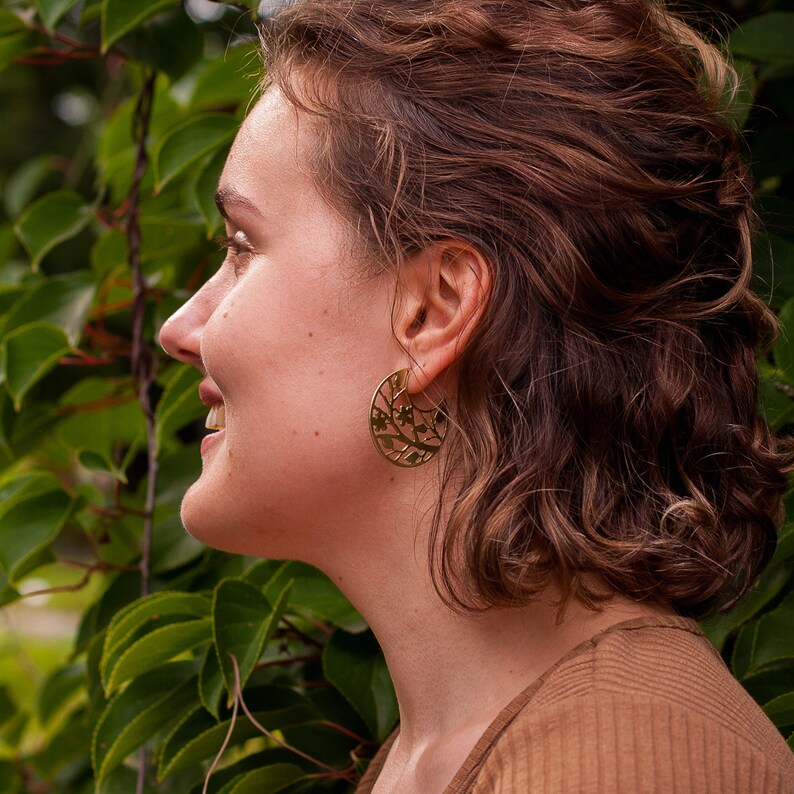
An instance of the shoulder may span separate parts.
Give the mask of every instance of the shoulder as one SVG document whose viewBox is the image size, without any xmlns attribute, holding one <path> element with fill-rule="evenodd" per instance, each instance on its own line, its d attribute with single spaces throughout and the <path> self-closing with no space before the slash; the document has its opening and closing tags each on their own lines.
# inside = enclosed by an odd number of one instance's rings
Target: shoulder
<svg viewBox="0 0 794 794">
<path fill-rule="evenodd" d="M 669 624 L 643 625 L 642 621 L 595 636 L 584 650 L 555 667 L 514 718 L 496 738 L 477 775 L 472 794 L 527 791 L 539 794 L 608 794 L 673 791 L 710 794 L 794 794 L 794 757 L 779 732 L 727 669 L 694 620 L 671 618 Z"/>
</svg>

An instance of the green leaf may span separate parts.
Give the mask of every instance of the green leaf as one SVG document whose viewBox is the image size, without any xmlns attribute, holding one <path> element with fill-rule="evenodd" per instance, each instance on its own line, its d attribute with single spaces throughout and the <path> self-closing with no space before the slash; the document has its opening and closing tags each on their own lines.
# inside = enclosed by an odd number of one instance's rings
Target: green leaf
<svg viewBox="0 0 794 794">
<path fill-rule="evenodd" d="M 39 15 L 47 28 L 53 30 L 65 13 L 72 7 L 77 4 L 78 0 L 36 0 L 36 4 L 38 8 Z"/>
<path fill-rule="evenodd" d="M 40 723 L 45 726 L 58 712 L 75 694 L 85 684 L 86 676 L 85 663 L 75 663 L 55 670 L 49 677 L 44 684 L 39 695 L 37 705 L 37 713 Z"/>
<path fill-rule="evenodd" d="M 19 472 L 12 470 L 0 474 L 0 518 L 16 504 L 50 492 L 61 492 L 62 488 L 56 477 L 49 472 L 36 470 Z"/>
<path fill-rule="evenodd" d="M 264 584 L 263 591 L 266 597 L 271 598 L 291 579 L 295 580 L 289 599 L 289 608 L 296 608 L 320 620 L 326 620 L 341 628 L 354 633 L 365 630 L 366 624 L 361 616 L 328 577 L 316 568 L 304 563 L 290 561 L 282 564 L 276 573 Z M 260 577 L 255 565 L 246 575 L 247 579 Z"/>
<path fill-rule="evenodd" d="M 198 646 L 212 640 L 212 626 L 210 618 L 202 618 L 177 622 L 155 628 L 136 640 L 120 654 L 114 657 L 114 663 L 110 663 L 103 668 L 103 685 L 106 693 L 111 694 L 130 678 L 136 678 L 180 654 L 193 650 Z"/>
<path fill-rule="evenodd" d="M 75 347 L 80 339 L 82 330 L 96 291 L 96 283 L 91 271 L 81 270 L 62 276 L 52 277 L 31 289 L 15 303 L 9 312 L 4 329 L 5 335 L 22 326 L 35 322 L 46 322 L 59 327 L 65 333 L 70 344 Z"/>
<path fill-rule="evenodd" d="M 240 687 L 244 686 L 262 654 L 263 649 L 276 627 L 285 608 L 292 582 L 288 583 L 271 605 L 258 589 L 242 579 L 227 579 L 220 582 L 215 590 L 213 600 L 213 629 L 216 652 L 229 696 L 228 703 L 232 702 L 235 685 L 235 676 L 230 654 L 236 658 L 239 667 Z"/>
<path fill-rule="evenodd" d="M 728 111 L 730 117 L 737 129 L 741 130 L 744 126 L 754 103 L 757 84 L 753 71 L 752 63 L 748 60 L 736 59 L 733 64 L 739 78 L 740 83 L 733 102 Z"/>
<path fill-rule="evenodd" d="M 164 742 L 160 756 L 157 777 L 162 779 L 177 771 L 200 763 L 215 756 L 222 745 L 231 724 L 231 717 L 217 723 L 203 708 L 199 707 L 188 714 L 175 727 Z M 296 693 L 284 687 L 264 687 L 261 699 L 269 704 L 269 709 L 258 709 L 247 702 L 256 720 L 268 730 L 278 730 L 321 720 L 322 716 Z M 233 745 L 261 735 L 260 731 L 248 719 L 237 719 L 230 741 Z"/>
<path fill-rule="evenodd" d="M 207 235 L 208 239 L 219 229 L 222 223 L 222 218 L 215 203 L 215 195 L 221 174 L 223 170 L 228 154 L 228 146 L 222 146 L 213 154 L 209 158 L 199 171 L 198 176 L 193 186 L 193 197 L 199 210 L 206 221 Z"/>
<path fill-rule="evenodd" d="M 209 153 L 222 146 L 232 139 L 238 126 L 238 122 L 233 116 L 222 114 L 207 114 L 192 118 L 176 127 L 162 139 L 154 154 L 155 179 L 158 191 Z"/>
<path fill-rule="evenodd" d="M 248 101 L 257 88 L 260 67 L 258 46 L 249 42 L 228 49 L 222 57 L 217 57 L 207 61 L 197 78 L 190 99 L 190 108 L 194 110 L 220 106 L 224 107 L 235 106 Z"/>
<path fill-rule="evenodd" d="M 0 684 L 0 726 L 3 726 L 11 720 L 18 710 L 15 700 L 11 695 L 8 688 L 5 684 Z"/>
<path fill-rule="evenodd" d="M 247 772 L 235 778 L 220 790 L 219 794 L 273 794 L 284 789 L 291 784 L 304 777 L 305 773 L 298 767 L 292 764 L 280 763 Z"/>
<path fill-rule="evenodd" d="M 38 41 L 36 34 L 28 28 L 20 17 L 6 9 L 0 9 L 0 70 L 5 68 L 17 58 L 35 47 Z"/>
<path fill-rule="evenodd" d="M 37 322 L 16 329 L 6 336 L 3 344 L 5 361 L 5 381 L 17 412 L 21 409 L 22 400 L 29 390 L 50 371 L 71 348 L 67 338 L 62 329 L 48 323 Z"/>
<path fill-rule="evenodd" d="M 156 451 L 161 449 L 164 437 L 176 431 L 206 414 L 207 409 L 201 402 L 198 395 L 198 386 L 203 376 L 195 367 L 188 365 L 176 365 L 176 374 L 168 383 L 157 406 L 156 417 Z"/>
<path fill-rule="evenodd" d="M 47 154 L 32 158 L 21 164 L 7 180 L 3 186 L 3 200 L 8 215 L 12 218 L 18 217 L 32 201 L 36 193 L 47 179 L 57 172 L 58 161 L 55 156 Z"/>
<path fill-rule="evenodd" d="M 774 610 L 764 615 L 758 622 L 758 629 L 752 656 L 752 671 L 757 670 L 768 664 L 785 659 L 794 658 L 794 632 L 792 628 L 794 624 L 794 592 L 786 597 Z"/>
<path fill-rule="evenodd" d="M 52 491 L 18 503 L 5 512 L 0 523 L 0 566 L 7 575 L 11 583 L 15 584 L 25 567 L 26 563 L 51 543 L 58 535 L 69 514 L 72 502 L 68 495 L 60 491 Z"/>
<path fill-rule="evenodd" d="M 107 663 L 112 654 L 131 638 L 134 632 L 154 619 L 166 616 L 184 616 L 192 618 L 205 618 L 210 616 L 210 602 L 208 598 L 198 593 L 171 591 L 164 591 L 138 599 L 117 613 L 109 625 L 103 647 L 103 665 Z"/>
<path fill-rule="evenodd" d="M 397 700 L 384 658 L 372 631 L 356 634 L 336 630 L 326 646 L 323 655 L 323 668 L 327 679 L 335 685 L 362 717 L 378 741 L 383 741 L 391 730 L 398 717 Z"/>
<path fill-rule="evenodd" d="M 787 523 L 781 529 L 778 538 L 774 556 L 770 563 L 770 567 L 794 557 L 794 523 Z M 790 517 L 792 512 L 787 512 Z"/>
<path fill-rule="evenodd" d="M 729 46 L 733 53 L 757 60 L 779 63 L 794 64 L 794 48 L 791 43 L 794 39 L 794 12 L 771 12 L 753 17 L 734 30 L 729 39 Z"/>
<path fill-rule="evenodd" d="M 774 599 L 786 584 L 790 575 L 789 571 L 779 567 L 775 568 L 770 566 L 737 605 L 730 612 L 716 615 L 701 624 L 704 632 L 717 650 L 721 651 L 726 639 L 735 629 L 760 612 L 764 606 Z"/>
<path fill-rule="evenodd" d="M 180 4 L 178 0 L 102 0 L 101 19 L 101 45 L 103 54 L 116 41 L 146 20 L 166 8 Z"/>
<path fill-rule="evenodd" d="M 57 429 L 58 436 L 70 449 L 77 450 L 80 462 L 89 469 L 109 472 L 121 482 L 127 481 L 124 473 L 125 461 L 118 462 L 119 447 L 128 449 L 125 458 L 131 456 L 144 445 L 146 431 L 144 417 L 130 380 L 125 378 L 114 380 L 103 378 L 84 378 L 62 396 L 57 409 L 62 418 Z"/>
<path fill-rule="evenodd" d="M 22 778 L 17 772 L 17 767 L 10 761 L 0 761 L 0 790 L 7 794 L 17 794 L 22 792 Z"/>
<path fill-rule="evenodd" d="M 794 382 L 794 298 L 787 301 L 780 311 L 778 317 L 781 328 L 774 347 L 774 356 L 776 364 L 783 372 L 788 382 Z"/>
<path fill-rule="evenodd" d="M 758 626 L 758 622 L 754 621 L 746 624 L 741 628 L 737 637 L 732 653 L 731 668 L 734 675 L 737 679 L 742 680 L 748 673 L 752 666 L 752 660 Z"/>
<path fill-rule="evenodd" d="M 777 234 L 755 234 L 752 247 L 754 270 L 753 287 L 762 297 L 775 308 L 780 308 L 786 301 L 794 296 L 794 243 L 781 234 L 784 229 L 776 228 Z M 766 216 L 773 221 L 777 214 L 771 212 Z"/>
<path fill-rule="evenodd" d="M 128 60 L 134 61 L 150 66 L 153 70 L 165 73 L 173 80 L 177 80 L 187 72 L 201 59 L 204 49 L 204 38 L 202 32 L 180 6 L 167 10 L 162 14 L 131 31 L 115 46 L 119 53 Z M 179 46 L 174 46 L 174 42 L 179 42 Z"/>
<path fill-rule="evenodd" d="M 770 701 L 763 706 L 763 710 L 772 721 L 779 727 L 789 726 L 794 724 L 794 692 L 789 692 Z"/>
<path fill-rule="evenodd" d="M 179 513 L 177 512 L 163 520 L 157 520 L 152 541 L 150 571 L 158 574 L 171 571 L 195 560 L 204 553 L 206 547 L 187 533 L 182 523 Z"/>
<path fill-rule="evenodd" d="M 198 686 L 200 700 L 205 709 L 217 719 L 219 718 L 221 701 L 224 688 L 224 679 L 214 647 L 209 647 L 200 667 Z"/>
<path fill-rule="evenodd" d="M 37 270 L 44 256 L 59 244 L 75 236 L 87 226 L 92 217 L 92 208 L 84 203 L 83 199 L 76 193 L 69 191 L 57 191 L 45 195 L 27 208 L 15 225 L 15 231 L 31 257 L 33 269 Z"/>
<path fill-rule="evenodd" d="M 194 705 L 196 694 L 195 664 L 191 662 L 175 662 L 164 665 L 139 677 L 110 701 L 99 718 L 92 739 L 92 764 L 98 783 L 123 762 L 128 755 Z"/>
</svg>

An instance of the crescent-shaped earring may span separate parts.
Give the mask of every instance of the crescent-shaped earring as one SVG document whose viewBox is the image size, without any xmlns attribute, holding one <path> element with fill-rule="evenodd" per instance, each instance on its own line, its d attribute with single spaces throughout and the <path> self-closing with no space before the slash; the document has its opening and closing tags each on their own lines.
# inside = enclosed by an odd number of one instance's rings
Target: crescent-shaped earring
<svg viewBox="0 0 794 794">
<path fill-rule="evenodd" d="M 443 443 L 449 423 L 443 405 L 425 410 L 415 407 L 407 390 L 410 369 L 402 369 L 391 374 L 380 383 L 372 398 L 369 416 L 370 434 L 375 448 L 384 459 L 399 467 L 415 467 L 425 464 L 436 455 Z"/>
</svg>

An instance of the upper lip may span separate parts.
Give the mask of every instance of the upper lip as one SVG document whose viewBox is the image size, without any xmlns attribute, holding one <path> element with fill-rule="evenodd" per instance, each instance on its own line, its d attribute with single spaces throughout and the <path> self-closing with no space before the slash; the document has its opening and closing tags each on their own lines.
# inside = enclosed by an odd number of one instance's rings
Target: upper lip
<svg viewBox="0 0 794 794">
<path fill-rule="evenodd" d="M 223 404 L 223 399 L 215 384 L 205 379 L 199 386 L 198 389 L 199 396 L 202 402 L 208 407 L 215 407 Z"/>
</svg>

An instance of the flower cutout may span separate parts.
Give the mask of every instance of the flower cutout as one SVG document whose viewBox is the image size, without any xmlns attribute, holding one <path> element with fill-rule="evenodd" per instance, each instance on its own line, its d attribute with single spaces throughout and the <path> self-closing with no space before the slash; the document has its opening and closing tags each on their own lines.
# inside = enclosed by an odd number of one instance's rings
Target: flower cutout
<svg viewBox="0 0 794 794">
<path fill-rule="evenodd" d="M 396 416 L 397 420 L 401 426 L 405 426 L 407 424 L 413 424 L 413 412 L 411 408 L 407 406 L 401 406 L 398 410 Z"/>
</svg>

